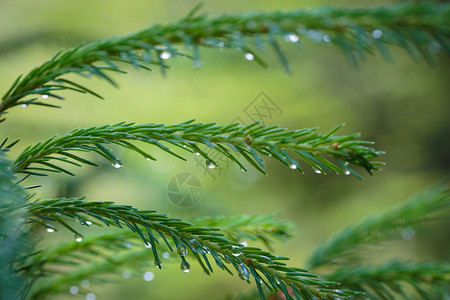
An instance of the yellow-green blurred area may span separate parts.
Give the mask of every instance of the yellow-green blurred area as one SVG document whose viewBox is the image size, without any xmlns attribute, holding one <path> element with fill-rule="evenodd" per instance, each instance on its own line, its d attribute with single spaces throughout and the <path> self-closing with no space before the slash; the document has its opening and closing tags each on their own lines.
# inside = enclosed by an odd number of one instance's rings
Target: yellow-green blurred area
<svg viewBox="0 0 450 300">
<path fill-rule="evenodd" d="M 407 200 L 411 196 L 440 181 L 448 179 L 449 160 L 449 79 L 448 58 L 441 52 L 437 68 L 431 68 L 425 62 L 416 63 L 402 50 L 391 48 L 396 63 L 388 64 L 379 56 L 368 56 L 357 70 L 351 68 L 340 49 L 332 46 L 312 43 L 304 39 L 301 48 L 287 42 L 281 43 L 293 70 L 291 75 L 285 73 L 272 49 L 258 52 L 271 65 L 267 71 L 237 51 L 201 49 L 203 66 L 196 70 L 190 61 L 181 57 L 167 60 L 172 68 L 164 79 L 157 69 L 151 72 L 125 67 L 129 75 L 112 75 L 121 86 L 117 89 L 98 79 L 76 78 L 105 97 L 106 101 L 72 92 L 62 92 L 65 102 L 49 101 L 64 106 L 60 109 L 36 107 L 15 107 L 6 115 L 7 120 L 0 125 L 0 138 L 22 139 L 9 154 L 11 159 L 28 145 L 75 128 L 117 123 L 121 121 L 170 124 L 192 119 L 202 122 L 229 123 L 237 118 L 247 123 L 251 121 L 245 110 L 260 93 L 265 93 L 282 111 L 263 121 L 292 129 L 318 127 L 324 132 L 341 123 L 347 123 L 340 133 L 345 134 L 361 132 L 362 139 L 375 141 L 375 149 L 387 151 L 381 160 L 387 163 L 373 177 L 359 169 L 365 180 L 361 181 L 351 176 L 316 174 L 306 165 L 305 176 L 274 161 L 267 161 L 267 176 L 250 169 L 247 174 L 232 165 L 209 170 L 193 155 L 185 155 L 188 161 L 184 162 L 149 146 L 141 146 L 159 159 L 155 162 L 148 162 L 137 154 L 113 148 L 125 167 L 116 169 L 97 157 L 92 157 L 101 167 L 75 168 L 76 177 L 61 174 L 27 180 L 27 184 L 42 184 L 36 198 L 88 195 L 88 200 L 111 201 L 144 209 L 156 209 L 171 216 L 183 218 L 206 215 L 228 215 L 282 212 L 281 218 L 292 220 L 296 226 L 295 237 L 284 243 L 275 244 L 275 254 L 291 257 L 290 265 L 302 267 L 318 243 L 344 227 L 374 213 L 379 213 Z M 78 43 L 136 31 L 155 23 L 167 23 L 185 16 L 198 1 L 133 1 L 97 0 L 57 1 L 53 0 L 25 1 L 2 0 L 0 4 L 0 91 L 3 95 L 18 75 L 26 73 L 52 56 L 61 47 L 67 48 Z M 211 277 L 205 275 L 199 265 L 192 261 L 191 273 L 185 274 L 179 270 L 179 259 L 163 259 L 163 270 L 156 270 L 149 252 L 148 271 L 154 272 L 154 279 L 148 282 L 143 279 L 141 271 L 129 270 L 133 277 L 125 280 L 118 271 L 113 283 L 88 286 L 88 291 L 97 294 L 97 299 L 220 299 L 226 295 L 256 287 L 217 269 Z M 398 257 L 419 260 L 449 260 L 449 223 L 435 223 L 409 240 L 385 245 L 372 258 Z M 214 15 L 224 12 L 288 9 L 326 5 L 351 6 L 368 4 L 357 1 L 281 1 L 204 1 L 202 11 Z M 176 174 L 187 172 L 199 177 L 202 187 L 202 195 L 197 204 L 189 208 L 179 208 L 170 202 L 167 195 L 168 183 Z M 50 244 L 55 244 L 72 237 L 63 231 L 52 234 Z M 79 299 L 68 294 L 54 299 Z M 370 1 L 373 5 L 387 1 Z M 83 229 L 83 235 L 89 235 L 89 230 Z"/>
</svg>

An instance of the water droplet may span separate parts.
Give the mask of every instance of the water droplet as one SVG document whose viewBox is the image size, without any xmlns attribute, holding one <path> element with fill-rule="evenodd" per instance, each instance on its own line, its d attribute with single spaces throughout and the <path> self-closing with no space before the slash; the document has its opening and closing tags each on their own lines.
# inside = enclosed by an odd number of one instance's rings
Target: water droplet
<svg viewBox="0 0 450 300">
<path fill-rule="evenodd" d="M 294 169 L 293 170 L 297 169 L 297 166 L 295 164 L 291 164 L 290 167 L 290 169 Z"/>
<path fill-rule="evenodd" d="M 160 54 L 160 58 L 166 60 L 170 58 L 171 56 L 172 55 L 168 52 L 163 52 Z"/>
<path fill-rule="evenodd" d="M 216 165 L 211 161 L 207 159 L 206 162 L 206 166 L 210 169 L 212 169 L 216 167 Z"/>
<path fill-rule="evenodd" d="M 236 257 L 242 254 L 242 249 L 240 247 L 236 246 L 233 245 L 231 251 L 233 256 L 237 256 Z"/>
<path fill-rule="evenodd" d="M 440 52 L 441 48 L 440 44 L 437 42 L 434 41 L 430 43 L 428 47 L 429 51 L 433 54 L 436 54 Z"/>
<path fill-rule="evenodd" d="M 240 243 L 242 244 L 240 245 L 244 245 L 242 246 L 246 247 L 248 246 L 248 243 L 245 241 L 244 241 Z"/>
<path fill-rule="evenodd" d="M 246 53 L 245 55 L 245 59 L 246 59 L 250 61 L 254 59 L 254 55 L 250 53 Z"/>
<path fill-rule="evenodd" d="M 223 42 L 219 42 L 218 45 L 221 49 L 222 48 L 225 46 L 225 43 Z"/>
<path fill-rule="evenodd" d="M 415 230 L 413 228 L 409 227 L 405 227 L 401 232 L 401 235 L 404 240 L 410 240 L 414 237 L 415 233 Z"/>
<path fill-rule="evenodd" d="M 184 244 L 183 243 L 179 243 L 178 248 L 177 246 L 177 251 L 180 256 L 186 256 L 188 252 L 188 250 Z"/>
<path fill-rule="evenodd" d="M 122 276 L 125 278 L 130 278 L 132 274 L 131 273 L 130 271 L 126 270 L 124 272 L 123 270 Z"/>
<path fill-rule="evenodd" d="M 90 226 L 91 224 L 92 226 L 92 222 L 88 220 L 87 219 L 85 223 Z"/>
<path fill-rule="evenodd" d="M 51 233 L 55 232 L 55 230 L 50 224 L 46 224 L 47 228 L 46 229 L 47 232 Z"/>
<path fill-rule="evenodd" d="M 345 173 L 345 175 L 350 175 L 352 173 L 348 170 L 346 170 Z"/>
<path fill-rule="evenodd" d="M 146 243 L 145 246 L 145 248 L 151 249 L 152 247 L 150 243 Z"/>
<path fill-rule="evenodd" d="M 21 107 L 25 108 L 29 105 L 28 104 L 24 104 L 26 103 L 22 104 L 21 103 Z"/>
<path fill-rule="evenodd" d="M 187 273 L 190 271 L 190 266 L 188 262 L 187 261 L 183 259 L 181 263 L 180 268 L 182 272 Z"/>
<path fill-rule="evenodd" d="M 83 236 L 79 234 L 75 234 L 74 237 L 76 242 L 80 242 L 83 241 Z"/>
<path fill-rule="evenodd" d="M 152 161 L 150 158 L 146 157 L 145 159 L 148 161 Z"/>
<path fill-rule="evenodd" d="M 162 267 L 162 263 L 159 259 L 155 259 L 154 263 L 156 268 L 159 269 L 163 268 Z"/>
<path fill-rule="evenodd" d="M 201 154 L 198 152 L 194 152 L 195 155 L 199 156 Z"/>
<path fill-rule="evenodd" d="M 315 173 L 319 174 L 323 174 L 322 173 L 319 169 L 313 169 Z"/>
<path fill-rule="evenodd" d="M 86 296 L 86 300 L 94 300 L 96 299 L 96 295 L 93 293 L 88 293 Z"/>
<path fill-rule="evenodd" d="M 170 253 L 168 252 L 163 252 L 162 257 L 166 259 L 170 257 Z"/>
<path fill-rule="evenodd" d="M 372 32 L 372 37 L 376 39 L 377 39 L 381 38 L 382 34 L 383 34 L 381 30 L 379 29 L 377 29 Z"/>
<path fill-rule="evenodd" d="M 71 294 L 75 295 L 78 294 L 79 290 L 80 289 L 76 286 L 71 286 L 69 290 Z"/>
<path fill-rule="evenodd" d="M 91 283 L 87 280 L 82 280 L 80 286 L 81 284 L 81 287 L 85 289 L 89 288 L 90 284 Z"/>
<path fill-rule="evenodd" d="M 143 276 L 144 280 L 147 281 L 152 281 L 154 278 L 154 273 L 150 271 L 148 271 L 144 273 Z"/>
<path fill-rule="evenodd" d="M 293 33 L 290 33 L 288 36 L 289 41 L 290 41 L 294 43 L 298 42 L 299 40 L 299 36 Z"/>
<path fill-rule="evenodd" d="M 329 36 L 325 34 L 323 37 L 323 41 L 327 43 L 329 43 L 331 40 L 330 36 Z"/>
<path fill-rule="evenodd" d="M 49 97 L 50 96 L 45 94 L 40 97 L 43 99 L 48 99 Z"/>
<path fill-rule="evenodd" d="M 193 64 L 195 69 L 196 67 L 197 69 L 202 67 L 203 66 L 203 62 L 202 61 L 197 59 L 198 60 L 195 60 Z"/>
<path fill-rule="evenodd" d="M 240 263 L 238 267 L 238 271 L 239 277 L 243 280 L 248 280 L 250 276 L 250 272 L 248 268 L 246 267 L 244 263 Z"/>
<path fill-rule="evenodd" d="M 308 30 L 307 34 L 309 38 L 317 42 L 320 42 L 322 39 L 322 33 L 316 30 L 312 29 Z"/>
<path fill-rule="evenodd" d="M 110 164 L 115 168 L 118 169 L 118 168 L 122 168 L 124 166 L 119 162 L 121 161 L 114 161 Z"/>
</svg>

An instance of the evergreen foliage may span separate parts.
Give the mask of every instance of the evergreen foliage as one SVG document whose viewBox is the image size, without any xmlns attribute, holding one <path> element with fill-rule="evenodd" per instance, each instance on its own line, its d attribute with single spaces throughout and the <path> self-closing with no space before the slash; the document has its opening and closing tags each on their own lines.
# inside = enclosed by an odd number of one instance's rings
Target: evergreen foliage
<svg viewBox="0 0 450 300">
<path fill-rule="evenodd" d="M 246 171 L 245 162 L 265 174 L 265 160 L 274 159 L 291 168 L 302 172 L 305 164 L 319 173 L 331 172 L 362 177 L 353 169 L 358 166 L 371 174 L 383 163 L 374 160 L 384 153 L 370 147 L 372 142 L 359 140 L 359 134 L 335 135 L 342 125 L 320 134 L 316 128 L 289 130 L 256 122 L 246 125 L 234 124 L 198 123 L 191 120 L 174 125 L 121 123 L 73 130 L 60 136 L 54 136 L 27 147 L 11 162 L 6 157 L 7 152 L 19 141 L 9 142 L 7 137 L 0 146 L 0 258 L 2 265 L 0 276 L 0 295 L 2 299 L 39 299 L 66 292 L 73 281 L 89 278 L 101 283 L 104 276 L 131 266 L 139 270 L 142 261 L 152 257 L 157 268 L 162 268 L 160 251 L 177 252 L 182 272 L 189 272 L 191 261 L 197 261 L 206 274 L 211 274 L 216 267 L 255 285 L 255 293 L 239 298 L 269 297 L 280 292 L 288 299 L 346 299 L 362 297 L 377 299 L 411 298 L 415 296 L 406 286 L 412 286 L 421 298 L 428 299 L 437 293 L 448 297 L 449 263 L 413 262 L 393 260 L 376 264 L 363 264 L 361 257 L 376 244 L 398 237 L 405 228 L 412 230 L 438 215 L 447 217 L 450 204 L 448 189 L 442 185 L 393 210 L 346 229 L 318 247 L 309 260 L 309 269 L 294 267 L 284 262 L 290 259 L 259 248 L 240 244 L 244 238 L 261 242 L 270 250 L 274 240 L 285 240 L 291 236 L 292 223 L 278 220 L 277 215 L 202 217 L 185 220 L 171 217 L 153 210 L 141 210 L 132 206 L 100 201 L 88 201 L 85 197 L 40 199 L 29 190 L 39 191 L 40 185 L 25 185 L 27 178 L 63 173 L 76 176 L 76 168 L 85 165 L 98 166 L 91 154 L 99 155 L 118 169 L 122 161 L 107 147 L 116 146 L 136 152 L 148 160 L 157 160 L 144 147 L 156 147 L 179 159 L 189 159 L 188 155 L 197 154 L 203 157 L 208 168 L 218 166 L 210 153 L 220 153 Z M 200 47 L 225 48 L 241 51 L 264 67 L 268 66 L 259 54 L 268 46 L 274 50 L 287 73 L 291 70 L 279 40 L 297 43 L 307 40 L 340 48 L 351 65 L 356 66 L 366 54 L 381 54 L 388 62 L 393 60 L 388 48 L 395 46 L 404 50 L 416 60 L 425 60 L 432 65 L 438 64 L 437 48 L 449 55 L 450 4 L 425 1 L 417 3 L 406 2 L 364 9 L 329 7 L 304 10 L 226 14 L 215 17 L 198 14 L 199 6 L 193 9 L 186 17 L 167 25 L 154 25 L 136 33 L 78 45 L 70 50 L 62 50 L 23 77 L 19 76 L 2 98 L 0 104 L 0 113 L 4 118 L 8 111 L 18 106 L 37 105 L 55 107 L 47 98 L 63 99 L 62 92 L 68 90 L 84 93 L 103 99 L 98 93 L 66 77 L 70 74 L 101 78 L 117 87 L 111 72 L 126 73 L 127 65 L 149 70 L 159 68 L 164 75 L 169 66 L 168 59 L 178 56 L 193 60 L 195 68 L 201 66 Z M 74 239 L 34 252 L 32 248 L 39 244 L 36 234 L 39 227 L 51 232 L 63 227 L 73 232 Z M 88 228 L 105 226 L 111 229 L 108 233 L 93 233 L 83 237 L 77 228 L 79 224 Z M 128 244 L 140 246 L 129 250 Z"/>
</svg>

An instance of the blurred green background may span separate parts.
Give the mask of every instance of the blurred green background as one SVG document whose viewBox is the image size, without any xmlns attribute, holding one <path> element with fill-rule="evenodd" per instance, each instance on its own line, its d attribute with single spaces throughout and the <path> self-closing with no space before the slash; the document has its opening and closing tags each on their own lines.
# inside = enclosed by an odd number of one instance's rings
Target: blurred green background
<svg viewBox="0 0 450 300">
<path fill-rule="evenodd" d="M 394 49 L 395 64 L 389 64 L 377 56 L 368 57 L 357 70 L 350 68 L 339 49 L 305 41 L 303 49 L 282 43 L 294 72 L 290 75 L 285 74 L 270 48 L 262 54 L 272 67 L 265 70 L 236 51 L 202 50 L 203 68 L 194 69 L 191 62 L 178 58 L 170 63 L 174 69 L 163 79 L 158 72 L 137 71 L 129 68 L 130 75 L 115 76 L 121 87 L 116 89 L 97 79 L 84 82 L 106 98 L 106 103 L 90 96 L 65 92 L 66 99 L 61 110 L 35 107 L 13 108 L 0 128 L 0 137 L 21 138 L 21 142 L 11 154 L 11 158 L 27 145 L 74 128 L 128 121 L 143 123 L 175 123 L 194 118 L 201 122 L 229 123 L 237 117 L 246 122 L 250 121 L 244 110 L 262 91 L 282 110 L 282 114 L 265 122 L 293 129 L 318 126 L 323 132 L 344 121 L 346 125 L 340 133 L 362 132 L 362 139 L 376 141 L 375 148 L 388 152 L 382 158 L 387 164 L 371 178 L 367 173 L 363 182 L 351 176 L 319 175 L 308 169 L 306 176 L 290 170 L 276 162 L 268 162 L 268 176 L 263 176 L 252 170 L 247 175 L 232 167 L 206 174 L 193 155 L 188 162 L 179 161 L 155 149 L 149 150 L 160 160 L 148 163 L 136 154 L 117 150 L 125 167 L 117 170 L 106 164 L 103 168 L 86 168 L 79 170 L 76 179 L 65 175 L 33 179 L 47 188 L 39 190 L 39 198 L 88 195 L 88 200 L 104 200 L 133 205 L 142 209 L 153 208 L 180 218 L 203 215 L 269 213 L 280 210 L 282 218 L 292 220 L 296 225 L 295 238 L 275 246 L 276 254 L 292 257 L 292 265 L 301 266 L 317 244 L 345 226 L 358 221 L 370 214 L 383 211 L 405 201 L 410 196 L 442 180 L 447 180 L 450 163 L 448 58 L 441 54 L 439 66 L 433 69 L 425 63 L 416 64 L 404 52 Z M 50 57 L 61 47 L 67 48 L 77 43 L 136 31 L 156 22 L 168 23 L 184 16 L 198 1 L 134 1 L 100 0 L 55 1 L 3 0 L 0 5 L 0 91 L 6 91 L 18 75 L 25 73 Z M 150 282 L 143 281 L 141 273 L 131 271 L 134 277 L 129 280 L 116 276 L 117 283 L 89 286 L 89 291 L 97 294 L 97 299 L 199 299 L 219 299 L 230 293 L 251 288 L 246 283 L 217 270 L 210 279 L 193 261 L 191 273 L 185 274 L 179 271 L 179 262 L 168 259 L 163 270 L 156 270 L 149 255 L 149 269 L 156 277 Z M 408 241 L 386 245 L 380 256 L 441 260 L 449 260 L 449 224 L 439 223 Z M 264 9 L 269 10 L 335 5 L 344 6 L 361 5 L 359 1 L 281 1 L 204 1 L 203 11 L 212 14 Z M 200 179 L 203 190 L 200 201 L 192 208 L 179 208 L 171 204 L 167 196 L 167 185 L 171 178 L 182 171 L 192 173 Z M 64 232 L 54 234 L 54 244 L 66 236 Z M 55 299 L 75 299 L 80 296 L 67 295 Z M 371 0 L 371 4 L 388 2 Z"/>
</svg>

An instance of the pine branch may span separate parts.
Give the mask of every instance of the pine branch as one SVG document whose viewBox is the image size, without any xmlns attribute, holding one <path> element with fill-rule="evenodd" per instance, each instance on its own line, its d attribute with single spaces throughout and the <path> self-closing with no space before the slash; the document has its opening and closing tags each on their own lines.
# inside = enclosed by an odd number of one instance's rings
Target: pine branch
<svg viewBox="0 0 450 300">
<path fill-rule="evenodd" d="M 308 264 L 311 269 L 324 265 L 333 265 L 331 264 L 345 265 L 348 257 L 359 252 L 363 249 L 380 243 L 390 239 L 398 239 L 401 235 L 401 231 L 406 228 L 413 228 L 432 220 L 436 217 L 436 212 L 447 212 L 450 207 L 450 195 L 447 186 L 441 185 L 429 190 L 407 202 L 385 213 L 375 216 L 369 218 L 356 225 L 348 227 L 317 248 L 310 259 Z"/>
<path fill-rule="evenodd" d="M 288 11 L 262 12 L 251 12 L 239 14 L 226 14 L 210 18 L 205 15 L 195 16 L 191 14 L 169 25 L 155 25 L 135 33 L 79 45 L 71 49 L 59 52 L 52 58 L 23 77 L 19 77 L 0 101 L 0 114 L 17 105 L 33 105 L 56 106 L 45 102 L 47 98 L 63 99 L 57 92 L 64 90 L 72 90 L 82 93 L 88 93 L 101 98 L 97 93 L 75 82 L 65 79 L 65 75 L 72 73 L 84 76 L 95 76 L 117 85 L 107 72 L 126 73 L 120 66 L 122 63 L 149 70 L 154 66 L 160 68 L 163 74 L 168 67 L 165 61 L 168 57 L 188 56 L 175 48 L 180 44 L 193 51 L 192 57 L 195 66 L 201 66 L 199 47 L 237 49 L 250 55 L 252 59 L 266 67 L 265 63 L 252 48 L 262 49 L 264 45 L 269 45 L 279 57 L 286 71 L 290 71 L 288 62 L 277 40 L 282 37 L 291 42 L 297 43 L 304 39 L 326 45 L 332 44 L 342 49 L 349 62 L 354 65 L 367 54 L 379 53 L 388 61 L 393 61 L 387 46 L 394 45 L 405 50 L 415 59 L 423 58 L 433 65 L 435 55 L 441 49 L 450 54 L 449 45 L 450 27 L 447 22 L 450 17 L 450 3 L 410 3 L 406 2 L 391 5 L 360 9 L 325 7 L 307 10 L 303 9 Z"/>
<path fill-rule="evenodd" d="M 104 258 L 94 260 L 89 264 L 78 263 L 75 268 L 71 268 L 69 272 L 58 272 L 57 275 L 46 277 L 39 281 L 35 288 L 30 291 L 30 299 L 41 299 L 49 296 L 50 295 L 56 295 L 67 291 L 70 285 L 73 285 L 74 282 L 78 282 L 87 278 L 96 281 L 100 281 L 97 276 L 104 275 L 110 275 L 116 273 L 120 270 L 123 270 L 124 266 L 140 269 L 142 268 L 142 262 L 149 256 L 147 249 L 140 250 L 122 251 L 106 257 L 104 252 L 98 256 Z M 80 294 L 84 293 L 81 288 Z M 101 280 L 103 283 L 105 280 Z"/>
<path fill-rule="evenodd" d="M 9 170 L 10 162 L 5 159 L 4 151 L 0 149 L 0 261 L 2 265 L 0 269 L 0 299 L 18 299 L 23 297 L 27 292 L 30 283 L 29 279 L 20 272 L 21 264 L 31 248 L 30 242 L 28 241 L 30 228 L 24 222 L 24 218 L 28 215 L 25 207 L 27 198 L 23 190 L 19 185 L 15 184 L 16 180 L 13 173 Z"/>
<path fill-rule="evenodd" d="M 263 173 L 265 166 L 262 156 L 270 156 L 293 169 L 303 172 L 300 165 L 296 159 L 301 159 L 318 173 L 329 171 L 341 174 L 360 176 L 348 166 L 349 163 L 363 167 L 370 173 L 381 163 L 368 161 L 384 153 L 367 147 L 371 142 L 357 140 L 359 134 L 340 136 L 333 135 L 342 125 L 336 127 L 327 133 L 323 134 L 317 133 L 315 129 L 288 130 L 274 126 L 265 126 L 256 122 L 246 126 L 242 126 L 237 123 L 225 125 L 194 123 L 192 120 L 173 125 L 155 124 L 135 125 L 131 123 L 121 123 L 83 129 L 76 129 L 59 137 L 55 136 L 37 144 L 26 148 L 15 161 L 12 170 L 17 173 L 22 173 L 32 175 L 45 176 L 50 172 L 60 172 L 75 175 L 60 164 L 65 163 L 77 166 L 84 164 L 97 166 L 95 163 L 73 153 L 82 152 L 94 152 L 109 160 L 112 165 L 117 168 L 122 166 L 121 161 L 109 150 L 103 145 L 114 144 L 135 151 L 149 160 L 156 160 L 155 158 L 129 141 L 137 141 L 153 145 L 180 159 L 187 160 L 160 142 L 165 142 L 190 153 L 198 154 L 205 158 L 208 167 L 213 168 L 218 165 L 208 154 L 200 149 L 199 145 L 205 145 L 222 154 L 240 166 L 243 171 L 247 170 L 241 161 L 246 161 Z M 236 153 L 241 155 L 242 159 L 235 157 Z M 334 157 L 335 163 L 329 160 Z"/>
<path fill-rule="evenodd" d="M 229 216 L 218 216 L 214 217 L 206 216 L 198 217 L 187 220 L 197 226 L 220 228 L 227 238 L 235 242 L 241 243 L 246 239 L 260 241 L 269 249 L 271 249 L 272 238 L 284 241 L 291 236 L 291 232 L 294 226 L 290 221 L 278 220 L 279 212 L 267 215 L 251 215 Z"/>
<path fill-rule="evenodd" d="M 77 199 L 65 199 L 43 200 L 30 205 L 30 212 L 34 215 L 32 219 L 38 222 L 58 222 L 76 234 L 80 235 L 68 222 L 78 220 L 83 224 L 88 225 L 89 219 L 94 219 L 107 225 L 127 228 L 139 236 L 146 245 L 151 245 L 156 267 L 161 268 L 161 262 L 159 258 L 156 243 L 160 243 L 155 236 L 155 232 L 161 236 L 169 249 L 173 250 L 166 237 L 172 238 L 182 262 L 180 268 L 184 271 L 188 271 L 190 266 L 185 257 L 188 251 L 195 257 L 208 275 L 213 271 L 207 255 L 211 255 L 218 267 L 231 273 L 225 264 L 231 264 L 238 272 L 240 278 L 247 281 L 253 277 L 259 290 L 262 288 L 261 283 L 265 284 L 269 289 L 282 291 L 289 300 L 290 298 L 286 288 L 290 287 L 298 295 L 297 299 L 310 299 L 314 297 L 322 299 L 333 296 L 345 297 L 353 293 L 349 291 L 342 292 L 327 288 L 335 283 L 323 280 L 303 269 L 290 267 L 281 261 L 289 258 L 277 256 L 254 247 L 245 247 L 226 238 L 226 236 L 217 229 L 205 227 L 198 227 L 182 220 L 168 217 L 155 211 L 142 211 L 130 206 L 113 204 L 112 202 L 88 202 L 80 198 Z M 264 295 L 261 291 L 260 295 L 264 300 Z"/>
<path fill-rule="evenodd" d="M 450 287 L 450 264 L 445 262 L 433 263 L 415 263 L 395 260 L 378 265 L 370 266 L 343 266 L 327 277 L 327 279 L 340 282 L 346 287 L 364 292 L 371 299 L 410 299 L 414 298 L 414 291 L 424 299 L 437 299 L 437 294 L 440 300 L 450 296 L 450 294 L 444 290 L 444 286 Z M 409 284 L 413 289 L 408 288 Z"/>
</svg>

